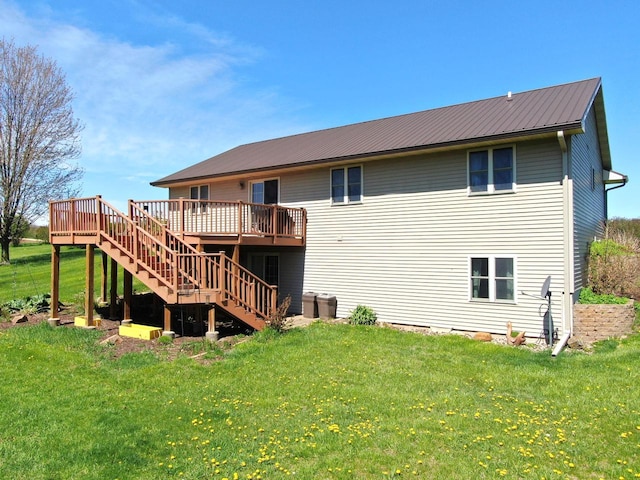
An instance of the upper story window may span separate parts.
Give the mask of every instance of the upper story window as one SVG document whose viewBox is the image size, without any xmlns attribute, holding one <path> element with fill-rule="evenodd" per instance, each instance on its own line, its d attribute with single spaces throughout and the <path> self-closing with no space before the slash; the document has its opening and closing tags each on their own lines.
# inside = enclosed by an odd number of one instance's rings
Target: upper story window
<svg viewBox="0 0 640 480">
<path fill-rule="evenodd" d="M 201 185 L 199 186 L 194 186 L 190 187 L 190 200 L 209 200 L 209 185 Z"/>
<path fill-rule="evenodd" d="M 279 183 L 278 179 L 270 179 L 268 180 L 252 182 L 251 185 L 251 203 L 262 204 L 277 204 L 279 200 Z"/>
<path fill-rule="evenodd" d="M 492 256 L 480 257 L 470 257 L 470 296 L 471 300 L 482 300 L 496 302 L 514 302 L 516 289 L 515 258 L 508 256 Z"/>
<path fill-rule="evenodd" d="M 362 166 L 353 166 L 351 167 L 335 168 L 331 170 L 331 198 L 332 204 L 342 204 L 362 202 Z"/>
<path fill-rule="evenodd" d="M 477 193 L 490 193 L 515 191 L 515 146 L 509 146 L 507 147 L 493 148 L 471 151 L 468 154 L 468 191 L 470 194 Z"/>
</svg>

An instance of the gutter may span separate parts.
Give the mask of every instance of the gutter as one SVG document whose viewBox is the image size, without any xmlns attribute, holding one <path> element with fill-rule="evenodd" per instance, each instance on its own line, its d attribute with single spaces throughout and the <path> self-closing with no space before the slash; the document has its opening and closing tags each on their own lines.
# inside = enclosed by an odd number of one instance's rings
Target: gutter
<svg viewBox="0 0 640 480">
<path fill-rule="evenodd" d="M 629 180 L 628 176 L 619 173 L 611 170 L 603 170 L 603 180 L 605 185 L 612 185 L 610 184 L 616 185 L 610 188 L 605 188 L 605 218 L 608 219 L 608 193 L 613 190 L 623 187 L 627 184 Z"/>
</svg>

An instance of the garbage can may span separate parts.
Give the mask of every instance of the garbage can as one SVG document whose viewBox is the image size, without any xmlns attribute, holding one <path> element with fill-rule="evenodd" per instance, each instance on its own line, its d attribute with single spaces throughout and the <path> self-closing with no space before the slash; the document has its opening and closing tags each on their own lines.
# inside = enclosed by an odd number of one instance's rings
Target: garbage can
<svg viewBox="0 0 640 480">
<path fill-rule="evenodd" d="M 320 318 L 327 318 L 332 319 L 336 317 L 337 304 L 337 300 L 335 296 L 330 295 L 326 294 L 321 294 L 317 296 L 318 313 Z"/>
<path fill-rule="evenodd" d="M 307 292 L 302 295 L 303 305 L 303 318 L 318 318 L 318 305 L 316 300 L 317 298 L 317 293 L 311 292 Z"/>
</svg>

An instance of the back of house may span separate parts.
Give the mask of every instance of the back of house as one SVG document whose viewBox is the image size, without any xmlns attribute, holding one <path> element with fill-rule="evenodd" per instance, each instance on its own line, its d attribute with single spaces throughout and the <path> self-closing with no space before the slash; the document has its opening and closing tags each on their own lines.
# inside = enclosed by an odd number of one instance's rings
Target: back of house
<svg viewBox="0 0 640 480">
<path fill-rule="evenodd" d="M 243 145 L 151 183 L 169 189 L 169 198 L 246 202 L 254 205 L 275 204 L 306 211 L 306 239 L 300 244 L 217 245 L 213 242 L 203 245 L 205 252 L 226 249 L 250 270 L 278 288 L 280 298 L 291 295 L 291 313 L 301 312 L 303 292 L 335 295 L 338 316 L 345 316 L 360 303 L 374 308 L 380 321 L 434 328 L 505 333 L 507 322 L 531 336 L 542 335 L 547 299 L 541 297 L 541 287 L 549 275 L 552 311 L 559 333 L 571 332 L 573 304 L 586 281 L 586 264 L 589 242 L 602 235 L 606 217 L 606 183 L 625 182 L 626 178 L 612 171 L 601 81 L 597 78 L 583 81 L 351 125 Z"/>
</svg>

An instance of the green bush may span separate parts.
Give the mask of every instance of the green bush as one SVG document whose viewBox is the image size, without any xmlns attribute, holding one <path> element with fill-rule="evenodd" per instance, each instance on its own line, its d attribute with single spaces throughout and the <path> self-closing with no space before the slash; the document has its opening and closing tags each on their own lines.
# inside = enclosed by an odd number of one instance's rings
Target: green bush
<svg viewBox="0 0 640 480">
<path fill-rule="evenodd" d="M 610 239 L 605 239 L 592 242 L 590 248 L 590 252 L 591 256 L 602 257 L 609 255 L 622 255 L 626 254 L 631 253 L 627 247 Z"/>
<path fill-rule="evenodd" d="M 373 309 L 367 306 L 363 305 L 358 305 L 355 309 L 350 312 L 350 316 L 348 317 L 349 323 L 359 325 L 374 325 L 377 321 L 377 315 Z"/>
<path fill-rule="evenodd" d="M 609 294 L 595 294 L 591 288 L 583 288 L 580 293 L 579 299 L 579 303 L 584 304 L 625 304 L 630 300 L 625 297 L 620 297 L 615 295 Z"/>
</svg>

